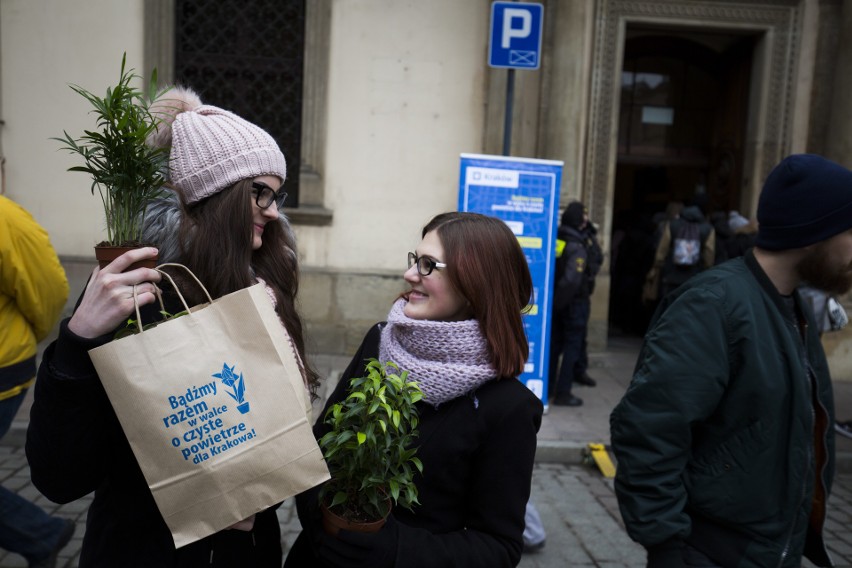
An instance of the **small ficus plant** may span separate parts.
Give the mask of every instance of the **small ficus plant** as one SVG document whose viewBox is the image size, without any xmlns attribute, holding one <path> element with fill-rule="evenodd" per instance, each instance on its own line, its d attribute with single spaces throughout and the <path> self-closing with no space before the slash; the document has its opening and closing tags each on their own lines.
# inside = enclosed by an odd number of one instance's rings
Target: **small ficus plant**
<svg viewBox="0 0 852 568">
<path fill-rule="evenodd" d="M 321 488 L 320 501 L 335 514 L 355 522 L 370 522 L 386 517 L 394 504 L 409 509 L 419 503 L 414 478 L 416 472 L 422 473 L 422 462 L 415 456 L 416 450 L 412 446 L 418 430 L 418 416 L 415 404 L 422 399 L 422 393 L 416 383 L 407 379 L 408 371 L 400 372 L 393 362 L 382 364 L 377 359 L 369 359 L 366 376 L 351 379 L 347 397 L 342 402 L 335 404 L 326 412 L 324 423 L 332 429 L 319 440 L 332 478 Z"/>
</svg>

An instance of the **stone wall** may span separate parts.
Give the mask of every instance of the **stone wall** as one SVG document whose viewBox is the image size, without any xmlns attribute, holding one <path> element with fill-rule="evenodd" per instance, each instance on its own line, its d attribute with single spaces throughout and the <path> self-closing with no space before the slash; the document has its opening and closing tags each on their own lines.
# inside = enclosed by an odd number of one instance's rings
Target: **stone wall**
<svg viewBox="0 0 852 568">
<path fill-rule="evenodd" d="M 405 288 L 405 284 L 399 272 L 379 274 L 362 274 L 339 272 L 311 268 L 302 270 L 299 295 L 299 308 L 306 325 L 307 348 L 312 353 L 353 355 L 368 329 L 377 322 L 385 320 L 393 301 Z"/>
</svg>

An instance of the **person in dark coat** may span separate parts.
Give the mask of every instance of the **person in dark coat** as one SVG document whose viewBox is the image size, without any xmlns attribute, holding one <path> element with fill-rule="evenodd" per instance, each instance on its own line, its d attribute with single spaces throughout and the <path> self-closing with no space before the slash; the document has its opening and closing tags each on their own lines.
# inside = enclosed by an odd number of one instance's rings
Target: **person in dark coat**
<svg viewBox="0 0 852 568">
<path fill-rule="evenodd" d="M 420 424 L 415 446 L 424 471 L 415 477 L 420 503 L 411 510 L 395 508 L 382 529 L 371 536 L 343 530 L 337 538 L 325 534 L 320 526 L 318 490 L 307 491 L 296 498 L 302 530 L 286 560 L 285 568 L 346 567 L 397 568 L 495 568 L 516 566 L 521 558 L 526 504 L 529 497 L 536 442 L 543 411 L 542 402 L 518 379 L 529 353 L 521 316 L 531 299 L 532 283 L 527 263 L 516 237 L 501 220 L 479 214 L 452 212 L 438 215 L 423 230 L 421 243 L 408 257 L 408 269 L 403 276 L 409 288 L 393 305 L 386 322 L 375 325 L 366 336 L 325 408 L 345 398 L 350 378 L 364 376 L 367 358 L 394 362 L 419 384 L 425 398 L 417 403 Z M 317 439 L 327 432 L 323 412 L 314 429 Z"/>
<path fill-rule="evenodd" d="M 687 566 L 756 568 L 763 567 L 793 568 L 801 566 L 803 555 L 820 568 L 831 566 L 823 533 L 835 465 L 834 412 L 831 380 L 816 321 L 797 288 L 803 281 L 830 293 L 845 294 L 852 286 L 852 171 L 817 155 L 788 156 L 767 176 L 757 208 L 759 227 L 755 247 L 744 255 L 699 274 L 663 299 L 643 343 L 630 386 L 610 417 L 612 447 L 618 462 L 615 490 L 628 534 L 647 549 L 648 568 L 678 568 Z"/>
<path fill-rule="evenodd" d="M 710 223 L 714 229 L 715 239 L 715 254 L 714 265 L 720 264 L 729 259 L 728 253 L 729 243 L 733 237 L 733 232 L 728 222 L 728 217 L 724 211 L 716 211 L 710 215 Z"/>
<path fill-rule="evenodd" d="M 715 247 L 716 241 L 714 229 L 706 220 L 700 208 L 694 204 L 684 208 L 678 218 L 669 221 L 662 225 L 652 270 L 658 270 L 660 275 L 660 290 L 658 298 L 662 298 L 695 275 L 713 266 L 716 260 Z M 693 233 L 689 234 L 690 229 Z"/>
<path fill-rule="evenodd" d="M 58 338 L 47 348 L 38 372 L 27 437 L 26 452 L 34 485 L 50 500 L 64 504 L 94 492 L 79 560 L 79 567 L 189 568 L 215 566 L 221 567 L 280 568 L 283 559 L 280 530 L 274 506 L 217 533 L 177 549 L 87 352 L 110 341 L 134 310 L 134 284 L 142 310 L 143 324 L 159 319 L 154 290 L 162 275 L 149 267 L 125 271 L 135 261 L 157 257 L 157 248 L 144 247 L 125 253 L 103 269 L 95 268 L 72 316 L 61 323 Z M 191 268 L 215 298 L 263 281 L 294 350 L 301 356 L 306 403 L 317 376 L 306 363 L 301 322 L 295 310 L 297 268 L 293 234 L 278 212 L 286 196 L 279 190 L 286 176 L 286 160 L 272 137 L 260 128 L 227 111 L 203 104 L 191 90 L 174 88 L 153 112 L 167 115 L 153 144 L 171 147 L 168 182 L 178 196 L 158 204 L 146 221 L 167 230 L 167 235 L 147 230 L 165 243 L 159 261 L 179 261 Z M 166 310 L 173 314 L 182 309 L 176 297 L 165 292 Z M 188 286 L 184 291 L 191 305 L 201 304 L 196 287 Z"/>
<path fill-rule="evenodd" d="M 574 201 L 568 205 L 563 213 L 558 231 L 558 240 L 564 243 L 556 264 L 553 301 L 549 382 L 553 393 L 553 404 L 560 406 L 580 406 L 584 402 L 572 392 L 573 384 L 595 386 L 596 381 L 588 376 L 587 333 L 590 314 L 590 297 L 594 289 L 595 277 L 602 263 L 602 254 L 582 203 Z"/>
</svg>

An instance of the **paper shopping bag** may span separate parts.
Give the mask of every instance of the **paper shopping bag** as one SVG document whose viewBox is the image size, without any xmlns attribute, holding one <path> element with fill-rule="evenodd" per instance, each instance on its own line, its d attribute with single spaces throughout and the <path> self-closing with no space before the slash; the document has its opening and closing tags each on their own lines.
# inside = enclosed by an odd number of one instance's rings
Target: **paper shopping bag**
<svg viewBox="0 0 852 568">
<path fill-rule="evenodd" d="M 328 479 L 328 471 L 306 415 L 307 395 L 293 348 L 263 286 L 259 284 L 231 294 L 147 330 L 91 350 L 90 356 L 177 548 L 206 537 Z"/>
</svg>

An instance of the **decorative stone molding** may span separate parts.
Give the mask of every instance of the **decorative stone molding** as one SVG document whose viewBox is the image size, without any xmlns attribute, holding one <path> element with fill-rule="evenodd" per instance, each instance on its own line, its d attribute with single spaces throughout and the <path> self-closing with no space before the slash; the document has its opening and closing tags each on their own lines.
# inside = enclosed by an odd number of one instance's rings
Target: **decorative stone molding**
<svg viewBox="0 0 852 568">
<path fill-rule="evenodd" d="M 305 32 L 302 123 L 300 182 L 300 207 L 307 206 L 316 213 L 323 212 L 327 213 L 327 222 L 331 221 L 331 212 L 324 208 L 324 186 L 323 179 L 327 126 L 327 90 L 329 71 L 331 11 L 331 0 L 306 0 L 305 5 Z"/>
<path fill-rule="evenodd" d="M 620 82 L 626 27 L 633 23 L 661 25 L 673 28 L 708 28 L 761 34 L 765 52 L 760 61 L 756 60 L 752 72 L 756 89 L 750 95 L 752 112 L 759 112 L 760 116 L 753 119 L 752 144 L 745 161 L 752 166 L 744 175 L 754 189 L 790 148 L 791 114 L 796 61 L 800 37 L 801 9 L 799 0 L 703 1 L 659 0 L 652 1 L 600 0 L 597 4 L 590 106 L 590 118 L 584 180 L 584 193 L 590 202 L 593 220 L 608 230 L 609 224 L 605 216 L 613 196 L 618 128 Z"/>
<path fill-rule="evenodd" d="M 324 207 L 324 183 L 323 179 L 327 122 L 327 92 L 326 87 L 328 83 L 331 15 L 331 0 L 307 0 L 305 4 L 305 27 L 303 98 L 300 179 L 300 207 L 286 210 L 291 222 L 299 224 L 326 225 L 332 221 L 332 211 Z M 152 68 L 157 67 L 160 83 L 171 83 L 174 79 L 174 38 L 175 0 L 144 0 L 144 62 L 145 76 L 149 75 Z"/>
</svg>

